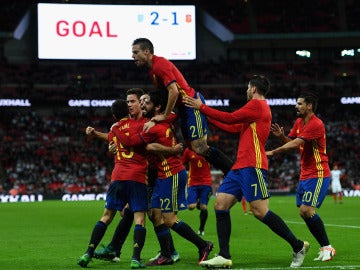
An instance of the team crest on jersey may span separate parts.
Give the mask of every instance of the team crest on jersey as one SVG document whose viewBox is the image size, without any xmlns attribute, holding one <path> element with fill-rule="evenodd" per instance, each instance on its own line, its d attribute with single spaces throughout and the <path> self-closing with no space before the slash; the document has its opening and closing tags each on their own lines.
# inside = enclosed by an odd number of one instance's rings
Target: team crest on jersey
<svg viewBox="0 0 360 270">
<path fill-rule="evenodd" d="M 129 129 L 130 126 L 129 123 L 127 123 L 119 127 L 119 130 Z"/>
</svg>

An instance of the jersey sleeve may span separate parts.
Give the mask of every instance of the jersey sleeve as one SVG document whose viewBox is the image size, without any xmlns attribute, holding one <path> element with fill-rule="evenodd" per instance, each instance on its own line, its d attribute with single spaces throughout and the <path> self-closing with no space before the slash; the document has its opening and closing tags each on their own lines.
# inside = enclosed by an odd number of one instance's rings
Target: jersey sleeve
<svg viewBox="0 0 360 270">
<path fill-rule="evenodd" d="M 141 131 L 139 134 L 139 136 L 142 142 L 146 144 L 152 143 L 157 141 L 157 135 L 158 127 L 161 125 L 159 124 L 158 124 L 154 126 L 147 132 Z"/>
<path fill-rule="evenodd" d="M 110 130 L 110 132 L 108 134 L 108 140 L 109 142 L 113 141 L 113 137 L 115 137 L 114 133 Z"/>
<path fill-rule="evenodd" d="M 210 117 L 209 116 L 208 121 L 209 123 L 220 129 L 229 133 L 240 133 L 240 132 L 242 128 L 243 124 L 234 124 L 232 125 L 223 123 L 219 121 L 215 120 Z"/>
<path fill-rule="evenodd" d="M 235 124 L 249 122 L 253 122 L 259 119 L 262 114 L 258 112 L 263 108 L 259 103 L 261 101 L 255 99 L 250 101 L 239 109 L 233 112 L 225 112 L 214 109 L 204 104 L 201 105 L 200 110 L 201 112 L 217 121 L 228 124 Z"/>
</svg>

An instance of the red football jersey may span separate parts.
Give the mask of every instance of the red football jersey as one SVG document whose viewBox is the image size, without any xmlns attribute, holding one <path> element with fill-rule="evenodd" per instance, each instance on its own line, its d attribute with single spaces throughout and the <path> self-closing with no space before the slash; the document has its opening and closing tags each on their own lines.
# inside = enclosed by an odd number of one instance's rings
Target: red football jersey
<svg viewBox="0 0 360 270">
<path fill-rule="evenodd" d="M 109 141 L 113 141 L 117 144 L 118 152 L 114 156 L 115 165 L 111 177 L 111 181 L 118 180 L 130 180 L 143 183 L 146 183 L 146 178 L 148 165 L 146 153 L 144 147 L 135 146 L 133 147 L 125 147 L 116 136 L 117 133 L 121 133 L 125 134 L 138 132 L 140 125 L 142 128 L 143 122 L 139 120 L 137 121 L 133 119 L 129 118 L 123 118 L 112 126 L 108 136 Z"/>
<path fill-rule="evenodd" d="M 212 181 L 211 168 L 209 162 L 202 156 L 197 154 L 193 151 L 188 148 L 186 148 L 182 156 L 182 163 L 184 164 L 188 164 L 188 186 L 193 186 L 206 185 L 210 186 L 212 185 Z"/>
<path fill-rule="evenodd" d="M 311 178 L 321 178 L 330 176 L 330 169 L 328 163 L 328 157 L 326 153 L 326 140 L 325 127 L 322 121 L 315 115 L 313 115 L 305 126 L 302 118 L 298 118 L 295 122 L 288 136 L 293 139 L 296 138 L 301 138 L 306 142 L 299 148 L 301 169 L 300 174 L 300 180 L 305 180 Z"/>
<path fill-rule="evenodd" d="M 142 145 L 143 148 L 145 144 L 152 143 L 158 143 L 163 145 L 172 147 L 176 145 L 177 143 L 174 132 L 169 123 L 159 122 L 154 127 L 150 128 L 148 132 L 143 132 L 143 131 L 125 134 L 116 134 L 124 145 L 129 146 Z M 158 172 L 158 178 L 163 179 L 171 176 L 177 173 L 185 168 L 181 161 L 180 157 L 172 155 L 169 156 L 165 155 L 156 155 L 156 164 Z"/>
<path fill-rule="evenodd" d="M 147 132 L 142 131 L 142 129 L 136 128 L 130 132 L 120 132 L 116 130 L 114 132 L 123 145 L 128 147 L 132 147 L 136 146 L 144 148 L 145 145 L 149 143 L 158 143 L 163 145 L 172 147 L 176 145 L 177 143 L 175 135 L 171 125 L 169 123 L 162 122 L 158 123 Z M 169 156 L 165 155 L 156 155 L 156 164 L 158 171 L 158 178 L 163 179 L 171 176 L 177 173 L 185 168 L 181 161 L 180 157 L 172 155 Z"/>
<path fill-rule="evenodd" d="M 147 132 L 148 133 L 142 132 L 141 135 L 142 138 L 145 143 L 151 143 L 155 142 L 163 145 L 171 147 L 176 146 L 177 142 L 174 131 L 171 126 L 167 123 L 158 123 Z M 179 156 L 169 155 L 157 155 L 158 178 L 162 179 L 167 178 L 185 169 L 184 165 L 183 165 Z"/>
<path fill-rule="evenodd" d="M 252 99 L 239 109 L 233 112 L 223 112 L 209 107 L 204 104 L 201 104 L 200 111 L 206 115 L 216 120 L 226 124 L 231 124 L 233 125 L 238 124 L 236 127 L 240 133 L 237 157 L 232 169 L 239 169 L 249 167 L 261 168 L 267 170 L 268 170 L 268 161 L 265 150 L 265 145 L 269 135 L 272 117 L 271 112 L 266 100 Z"/>
<path fill-rule="evenodd" d="M 162 57 L 157 56 L 153 54 L 152 62 L 152 66 L 149 72 L 151 78 L 156 88 L 167 90 L 167 86 L 172 82 L 176 82 L 179 91 L 181 96 L 189 96 L 194 97 L 196 91 L 191 87 L 189 85 L 182 74 L 174 64 L 170 61 Z M 183 106 L 182 99 L 178 97 L 177 104 Z"/>
</svg>

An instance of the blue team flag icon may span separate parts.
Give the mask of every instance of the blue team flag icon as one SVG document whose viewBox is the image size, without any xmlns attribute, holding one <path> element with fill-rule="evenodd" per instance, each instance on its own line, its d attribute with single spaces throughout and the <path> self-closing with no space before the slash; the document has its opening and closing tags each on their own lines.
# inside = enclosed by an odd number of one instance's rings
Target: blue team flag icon
<svg viewBox="0 0 360 270">
<path fill-rule="evenodd" d="M 144 20 L 144 15 L 142 14 L 138 14 L 138 22 L 143 22 Z"/>
</svg>

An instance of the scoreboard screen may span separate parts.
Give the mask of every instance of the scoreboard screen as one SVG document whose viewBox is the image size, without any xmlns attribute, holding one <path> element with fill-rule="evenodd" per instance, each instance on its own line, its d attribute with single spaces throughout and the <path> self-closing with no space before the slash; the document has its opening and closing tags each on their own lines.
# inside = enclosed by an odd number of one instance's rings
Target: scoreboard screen
<svg viewBox="0 0 360 270">
<path fill-rule="evenodd" d="M 195 6 L 191 5 L 106 5 L 84 4 L 55 4 L 39 3 L 37 7 L 38 53 L 38 59 L 73 59 L 96 60 L 131 60 L 131 45 L 134 40 L 141 37 L 150 39 L 154 46 L 155 54 L 173 60 L 196 60 L 196 41 Z"/>
</svg>

